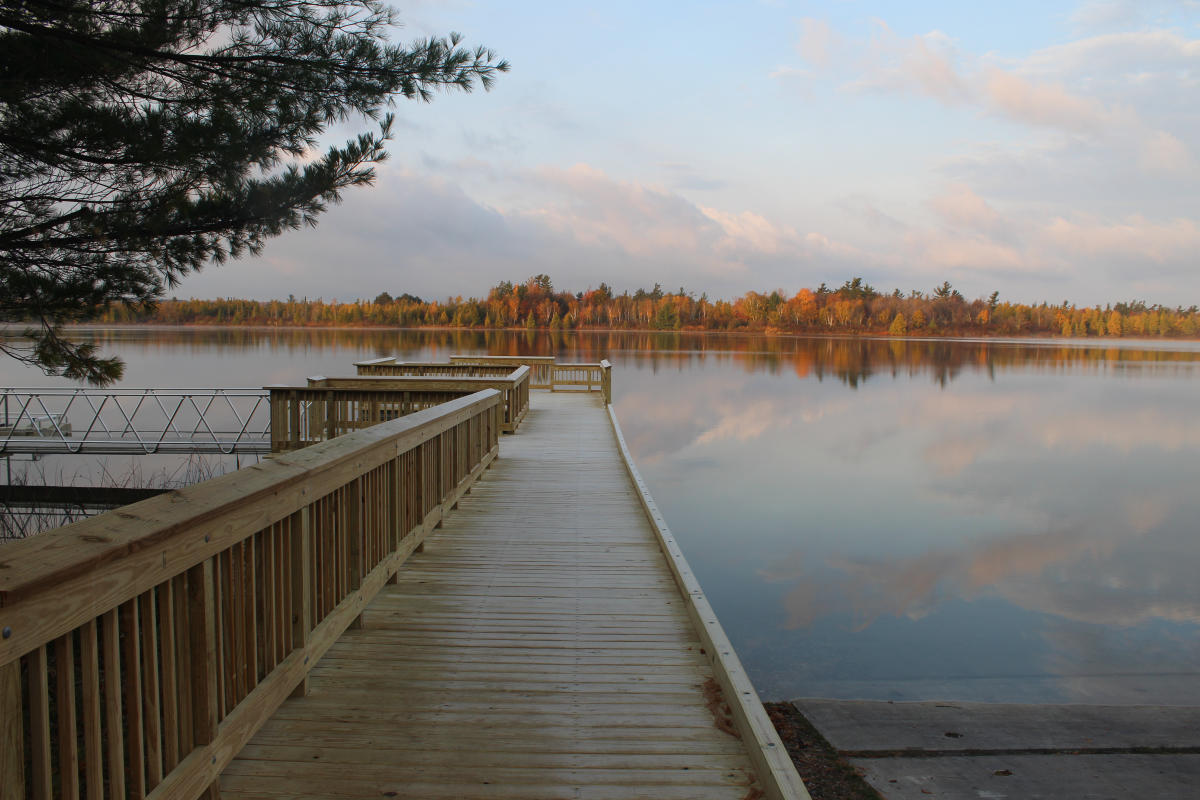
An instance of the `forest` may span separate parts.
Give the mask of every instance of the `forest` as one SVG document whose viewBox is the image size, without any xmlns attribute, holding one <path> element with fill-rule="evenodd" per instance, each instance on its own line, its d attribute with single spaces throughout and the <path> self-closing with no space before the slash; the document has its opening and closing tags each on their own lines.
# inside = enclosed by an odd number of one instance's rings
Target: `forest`
<svg viewBox="0 0 1200 800">
<path fill-rule="evenodd" d="M 751 291 L 733 300 L 712 299 L 683 289 L 669 293 L 656 284 L 653 289 L 617 294 L 605 283 L 582 292 L 557 291 L 548 275 L 540 274 L 520 283 L 504 281 L 491 288 L 485 298 L 426 300 L 406 292 L 394 297 L 385 290 L 373 299 L 342 302 L 308 298 L 262 301 L 229 298 L 181 300 L 173 298 L 148 306 L 110 306 L 96 320 L 100 322 L 187 325 L 223 325 L 498 329 L 720 331 L 865 334 L 900 336 L 1063 336 L 1200 337 L 1200 308 L 1172 308 L 1135 301 L 1090 307 L 1069 303 L 1031 305 L 1002 301 L 996 291 L 986 298 L 968 300 L 947 281 L 927 293 L 919 291 L 882 293 L 857 276 L 837 288 L 802 289 L 790 297 L 780 290 L 764 293 Z"/>
</svg>

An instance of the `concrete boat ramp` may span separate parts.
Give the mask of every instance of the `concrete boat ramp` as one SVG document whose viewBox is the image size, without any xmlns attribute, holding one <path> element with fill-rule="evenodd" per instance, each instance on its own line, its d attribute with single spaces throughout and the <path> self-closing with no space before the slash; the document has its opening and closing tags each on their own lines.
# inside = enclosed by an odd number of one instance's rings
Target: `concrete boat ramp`
<svg viewBox="0 0 1200 800">
<path fill-rule="evenodd" d="M 1183 800 L 1200 797 L 1200 707 L 993 704 L 989 703 L 854 701 L 799 699 L 792 702 L 823 735 L 887 800 L 926 800 L 931 797 L 947 800 L 1096 800 L 1114 798 L 1145 800 Z"/>
</svg>

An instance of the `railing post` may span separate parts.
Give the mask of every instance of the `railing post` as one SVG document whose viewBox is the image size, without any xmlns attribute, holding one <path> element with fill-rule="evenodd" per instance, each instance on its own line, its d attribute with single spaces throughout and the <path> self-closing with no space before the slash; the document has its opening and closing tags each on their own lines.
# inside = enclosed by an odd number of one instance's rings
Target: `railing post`
<svg viewBox="0 0 1200 800">
<path fill-rule="evenodd" d="M 0 776 L 0 800 L 25 800 L 24 753 L 24 742 L 20 658 L 0 666 Z"/>
</svg>

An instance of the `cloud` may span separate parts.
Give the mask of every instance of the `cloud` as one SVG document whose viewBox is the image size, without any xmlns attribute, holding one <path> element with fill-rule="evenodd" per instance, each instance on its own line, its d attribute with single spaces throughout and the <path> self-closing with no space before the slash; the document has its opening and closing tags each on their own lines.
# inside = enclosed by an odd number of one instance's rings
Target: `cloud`
<svg viewBox="0 0 1200 800">
<path fill-rule="evenodd" d="M 1060 217 L 1051 221 L 1041 232 L 1049 244 L 1068 254 L 1118 260 L 1133 265 L 1152 262 L 1160 266 L 1170 266 L 1179 271 L 1195 269 L 1195 254 L 1200 251 L 1200 223 L 1192 219 L 1180 218 L 1164 221 L 1154 221 L 1135 215 L 1120 222 L 1109 222 L 1086 217 L 1070 220 Z"/>
<path fill-rule="evenodd" d="M 796 46 L 796 50 L 804 60 L 818 67 L 825 67 L 829 65 L 833 55 L 833 51 L 840 47 L 840 38 L 832 29 L 826 21 L 807 17 L 799 20 L 800 32 Z"/>
<path fill-rule="evenodd" d="M 1197 163 L 1188 146 L 1177 137 L 1167 132 L 1150 130 L 1146 132 L 1142 141 L 1139 162 L 1145 170 L 1173 175 L 1192 174 L 1196 172 Z"/>
<path fill-rule="evenodd" d="M 984 97 L 991 108 L 1001 114 L 1028 124 L 1045 126 L 1078 133 L 1097 133 L 1112 121 L 1112 116 L 1099 102 L 1073 95 L 1061 86 L 1053 84 L 1038 84 L 999 69 L 990 69 L 983 80 Z"/>
<path fill-rule="evenodd" d="M 1128 78 L 1149 73 L 1166 77 L 1171 74 L 1179 76 L 1179 71 L 1195 67 L 1200 57 L 1200 41 L 1186 38 L 1174 30 L 1143 30 L 1097 35 L 1047 47 L 1032 53 L 1021 62 L 1021 68 L 1029 73 L 1073 78 L 1089 75 L 1096 79 L 1107 73 Z"/>
<path fill-rule="evenodd" d="M 949 185 L 939 194 L 930 199 L 930 206 L 951 226 L 971 230 L 992 231 L 1004 226 L 999 213 L 967 185 L 962 183 L 954 183 Z"/>
<path fill-rule="evenodd" d="M 951 105 L 969 101 L 972 93 L 970 86 L 960 73 L 956 63 L 958 56 L 951 39 L 939 30 L 907 38 L 899 38 L 883 20 L 876 20 L 872 37 L 861 57 L 858 77 L 847 84 L 846 88 L 857 91 L 910 91 L 929 96 Z"/>
<path fill-rule="evenodd" d="M 1086 30 L 1101 28 L 1132 26 L 1140 22 L 1142 17 L 1141 6 L 1146 0 L 1092 0 L 1082 3 L 1070 16 L 1070 21 L 1079 28 Z"/>
</svg>

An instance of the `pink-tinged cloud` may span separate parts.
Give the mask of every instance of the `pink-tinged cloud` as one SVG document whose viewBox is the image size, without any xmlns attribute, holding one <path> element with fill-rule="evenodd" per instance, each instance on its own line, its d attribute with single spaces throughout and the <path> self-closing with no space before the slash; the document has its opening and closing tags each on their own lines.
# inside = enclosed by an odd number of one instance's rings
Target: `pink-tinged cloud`
<svg viewBox="0 0 1200 800">
<path fill-rule="evenodd" d="M 992 68 L 983 79 L 983 91 L 987 104 L 994 110 L 1004 115 L 1028 124 L 1055 128 L 1075 133 L 1097 133 L 1113 120 L 1112 115 L 1098 101 L 1073 95 L 1060 85 L 1035 83 L 1011 73 Z"/>
<path fill-rule="evenodd" d="M 1147 131 L 1142 138 L 1138 164 L 1148 171 L 1177 176 L 1187 176 L 1196 174 L 1197 162 L 1191 151 L 1185 143 L 1177 137 L 1165 131 Z"/>
<path fill-rule="evenodd" d="M 761 215 L 748 211 L 732 213 L 701 206 L 700 210 L 705 216 L 719 225 L 724 235 L 718 246 L 729 252 L 734 253 L 747 249 L 764 253 L 775 254 L 788 251 L 797 252 L 800 248 L 796 232 L 792 229 L 774 224 Z"/>
<path fill-rule="evenodd" d="M 938 30 L 915 38 L 902 59 L 901 69 L 914 80 L 926 94 L 939 98 L 947 102 L 958 102 L 967 100 L 971 93 L 969 87 L 959 74 L 955 64 L 950 39 Z"/>
<path fill-rule="evenodd" d="M 841 46 L 840 37 L 834 32 L 826 21 L 808 17 L 800 19 L 800 36 L 795 48 L 804 60 L 815 66 L 824 67 L 829 65 L 834 51 Z"/>
<path fill-rule="evenodd" d="M 950 38 L 939 30 L 906 39 L 898 38 L 885 22 L 876 19 L 874 34 L 866 49 L 859 76 L 846 87 L 855 90 L 908 91 L 929 96 L 947 104 L 969 102 L 973 93 L 969 84 L 960 73 L 956 63 L 957 56 Z"/>
<path fill-rule="evenodd" d="M 579 243 L 588 246 L 616 246 L 632 255 L 643 256 L 666 251 L 696 251 L 716 233 L 715 227 L 691 204 L 678 195 L 639 183 L 613 180 L 602 172 L 586 164 L 577 164 L 567 169 L 544 167 L 536 171 L 542 183 L 559 191 L 556 201 L 526 213 L 554 230 L 567 233 Z"/>
<path fill-rule="evenodd" d="M 1003 222 L 1000 214 L 986 201 L 964 183 L 953 183 L 946 187 L 944 191 L 930 200 L 930 205 L 950 226 L 975 231 L 994 231 L 1001 227 Z"/>
<path fill-rule="evenodd" d="M 1123 222 L 1111 223 L 1089 219 L 1075 221 L 1059 217 L 1044 228 L 1043 235 L 1050 244 L 1069 254 L 1168 264 L 1172 262 L 1194 264 L 1196 255 L 1200 250 L 1200 225 L 1196 220 L 1183 218 L 1157 222 L 1136 215 Z"/>
<path fill-rule="evenodd" d="M 914 261 L 914 269 L 922 269 L 927 272 L 964 269 L 973 270 L 1024 272 L 1046 269 L 1048 265 L 1036 256 L 1015 246 L 994 240 L 985 235 L 970 235 L 926 229 L 909 231 L 902 239 L 904 249 Z"/>
</svg>

